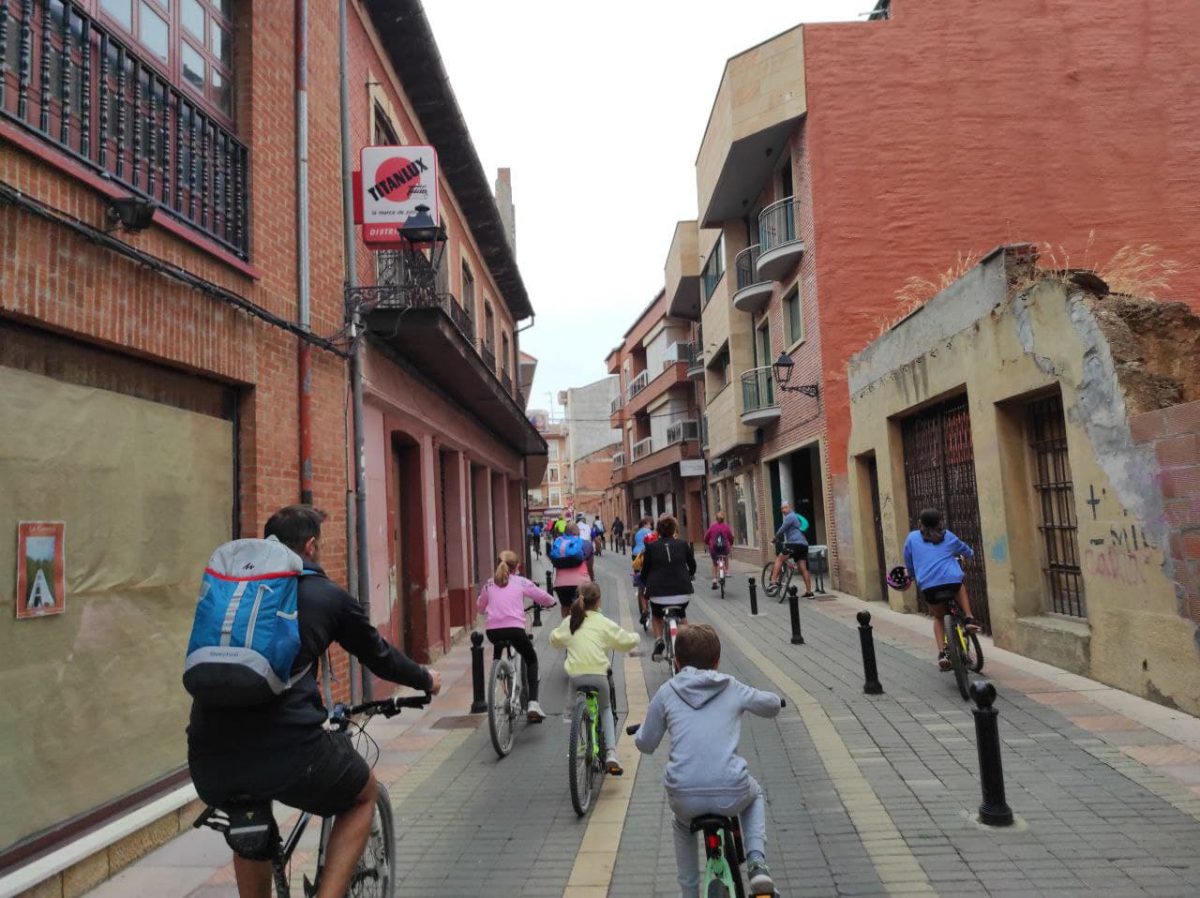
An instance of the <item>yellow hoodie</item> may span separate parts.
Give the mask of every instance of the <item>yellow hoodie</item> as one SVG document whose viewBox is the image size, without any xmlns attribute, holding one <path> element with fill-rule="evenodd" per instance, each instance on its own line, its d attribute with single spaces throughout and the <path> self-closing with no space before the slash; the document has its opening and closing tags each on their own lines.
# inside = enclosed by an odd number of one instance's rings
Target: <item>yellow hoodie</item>
<svg viewBox="0 0 1200 898">
<path fill-rule="evenodd" d="M 570 617 L 566 618 L 550 635 L 549 642 L 553 647 L 568 649 L 564 669 L 568 676 L 606 675 L 609 665 L 607 650 L 612 649 L 622 652 L 628 652 L 637 646 L 640 640 L 637 634 L 624 630 L 598 611 L 588 611 L 580 628 L 573 634 L 570 630 Z"/>
</svg>

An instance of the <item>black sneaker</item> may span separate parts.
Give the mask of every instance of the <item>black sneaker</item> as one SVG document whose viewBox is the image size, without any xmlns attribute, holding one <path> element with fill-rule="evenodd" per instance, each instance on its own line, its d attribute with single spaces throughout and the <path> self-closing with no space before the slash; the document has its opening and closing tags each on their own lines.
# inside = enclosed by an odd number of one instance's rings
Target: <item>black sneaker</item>
<svg viewBox="0 0 1200 898">
<path fill-rule="evenodd" d="M 766 862 L 756 857 L 747 861 L 746 867 L 751 891 L 753 895 L 775 895 L 775 885 Z"/>
<path fill-rule="evenodd" d="M 806 591 L 801 597 L 808 599 L 815 598 L 815 594 L 811 591 Z"/>
<path fill-rule="evenodd" d="M 660 639 L 655 642 L 654 648 L 652 654 L 652 661 L 657 662 L 661 660 L 665 651 L 665 642 Z"/>
</svg>

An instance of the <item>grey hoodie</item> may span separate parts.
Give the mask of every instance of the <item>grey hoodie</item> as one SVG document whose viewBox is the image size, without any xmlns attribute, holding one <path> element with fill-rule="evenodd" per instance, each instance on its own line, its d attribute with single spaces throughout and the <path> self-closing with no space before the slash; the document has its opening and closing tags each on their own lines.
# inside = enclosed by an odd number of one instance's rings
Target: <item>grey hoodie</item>
<svg viewBox="0 0 1200 898">
<path fill-rule="evenodd" d="M 646 718 L 636 735 L 635 744 L 642 753 L 652 753 L 659 745 L 665 733 L 670 732 L 671 744 L 663 781 L 668 793 L 710 794 L 742 794 L 749 786 L 749 776 L 746 761 L 738 753 L 742 714 L 747 711 L 762 717 L 775 717 L 781 709 L 780 696 L 747 686 L 729 675 L 685 666 L 676 676 L 661 687 L 651 701 Z"/>
</svg>

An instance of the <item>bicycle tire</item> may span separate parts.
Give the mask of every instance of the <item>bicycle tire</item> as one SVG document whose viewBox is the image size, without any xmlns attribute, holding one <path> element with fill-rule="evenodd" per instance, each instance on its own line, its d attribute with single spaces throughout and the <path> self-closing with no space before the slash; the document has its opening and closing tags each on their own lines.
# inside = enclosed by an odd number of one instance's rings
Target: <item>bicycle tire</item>
<svg viewBox="0 0 1200 898">
<path fill-rule="evenodd" d="M 390 799 L 384 784 L 378 783 L 374 813 L 366 847 L 355 868 L 347 894 L 349 898 L 394 898 L 394 822 Z"/>
<path fill-rule="evenodd" d="M 968 647 L 967 660 L 968 666 L 973 672 L 978 673 L 982 671 L 984 664 L 984 654 L 976 632 L 971 632 L 967 634 Z"/>
<path fill-rule="evenodd" d="M 592 796 L 592 752 L 590 728 L 591 721 L 584 696 L 577 695 L 570 728 L 568 757 L 570 793 L 573 807 L 577 815 L 581 817 L 585 816 L 590 808 Z"/>
<path fill-rule="evenodd" d="M 760 581 L 764 594 L 769 597 L 775 597 L 779 591 L 779 583 L 772 583 L 773 568 L 774 566 L 773 562 L 769 562 L 763 567 Z"/>
<path fill-rule="evenodd" d="M 513 719 L 511 715 L 513 671 L 507 659 L 501 658 L 493 662 L 489 682 L 487 699 L 489 730 L 493 747 L 501 759 L 509 754 L 513 746 L 514 734 Z"/>
<path fill-rule="evenodd" d="M 738 898 L 746 898 L 745 886 L 741 873 L 741 853 L 738 848 L 734 833 L 727 828 L 724 832 L 724 850 L 731 880 L 733 884 L 734 895 Z"/>
<path fill-rule="evenodd" d="M 954 615 L 948 614 L 944 617 L 947 651 L 958 690 L 964 701 L 969 700 L 969 676 L 959 636 L 957 619 Z"/>
<path fill-rule="evenodd" d="M 287 876 L 287 871 L 284 865 L 273 864 L 273 877 L 275 885 L 275 892 L 276 898 L 290 898 L 290 885 Z"/>
<path fill-rule="evenodd" d="M 780 576 L 778 596 L 778 602 L 782 604 L 788 599 L 789 591 L 793 577 L 793 572 L 790 565 L 786 561 Z"/>
</svg>

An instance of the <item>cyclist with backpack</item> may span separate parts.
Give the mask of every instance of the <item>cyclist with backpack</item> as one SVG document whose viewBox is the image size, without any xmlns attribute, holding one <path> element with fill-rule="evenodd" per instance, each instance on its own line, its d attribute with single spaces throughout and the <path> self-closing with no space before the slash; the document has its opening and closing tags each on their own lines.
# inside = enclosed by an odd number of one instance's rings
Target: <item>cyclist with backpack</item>
<svg viewBox="0 0 1200 898">
<path fill-rule="evenodd" d="M 725 521 L 725 515 L 723 511 L 717 511 L 716 520 L 705 533 L 704 540 L 707 545 L 712 561 L 712 589 L 718 589 L 719 566 L 718 558 L 723 557 L 728 559 L 733 542 L 732 530 Z"/>
<path fill-rule="evenodd" d="M 639 624 L 645 627 L 649 619 L 650 613 L 642 575 L 643 555 L 647 538 L 655 536 L 652 519 L 648 516 L 644 516 L 640 521 L 634 536 L 631 552 L 632 578 L 633 584 L 637 590 L 637 596 L 640 612 Z"/>
<path fill-rule="evenodd" d="M 813 598 L 811 575 L 807 563 L 809 544 L 804 532 L 809 526 L 808 519 L 792 511 L 790 502 L 784 501 L 780 508 L 783 518 L 781 525 L 775 536 L 777 555 L 772 574 L 772 582 L 778 583 L 785 558 L 790 555 L 795 562 L 803 578 L 805 585 L 804 598 Z"/>
<path fill-rule="evenodd" d="M 663 633 L 667 607 L 681 608 L 680 624 L 686 624 L 686 610 L 694 590 L 692 583 L 697 567 L 691 543 L 678 538 L 678 522 L 673 516 L 664 514 L 659 518 L 656 528 L 657 540 L 646 540 L 643 558 L 642 576 L 652 615 L 652 628 L 655 641 L 652 657 L 655 661 L 661 660 L 665 647 Z"/>
<path fill-rule="evenodd" d="M 560 603 L 563 619 L 569 615 L 571 607 L 578 595 L 578 589 L 582 584 L 594 581 L 594 555 L 591 542 L 581 539 L 577 524 L 571 523 L 566 526 L 564 534 L 555 539 L 548 558 L 554 568 L 554 591 Z"/>
<path fill-rule="evenodd" d="M 436 694 L 441 690 L 440 674 L 407 658 L 380 637 L 360 603 L 328 578 L 320 564 L 321 525 L 326 513 L 306 504 L 281 508 L 266 522 L 264 540 L 236 540 L 217 549 L 209 563 L 189 647 L 183 682 L 194 697 L 187 733 L 189 769 L 199 797 L 214 807 L 226 807 L 233 801 L 275 801 L 324 817 L 335 817 L 317 898 L 342 898 L 349 888 L 353 871 L 366 845 L 374 813 L 376 786 L 374 775 L 349 735 L 325 730 L 327 714 L 317 682 L 317 663 L 335 641 L 379 678 Z M 241 898 L 270 898 L 272 863 L 234 856 L 234 871 Z M 234 643 L 241 637 L 242 649 L 223 639 L 224 620 L 232 620 Z M 252 589 L 257 590 L 254 603 L 239 601 Z M 262 702 L 263 688 L 275 695 Z"/>
</svg>

